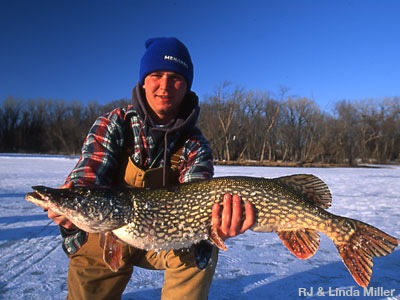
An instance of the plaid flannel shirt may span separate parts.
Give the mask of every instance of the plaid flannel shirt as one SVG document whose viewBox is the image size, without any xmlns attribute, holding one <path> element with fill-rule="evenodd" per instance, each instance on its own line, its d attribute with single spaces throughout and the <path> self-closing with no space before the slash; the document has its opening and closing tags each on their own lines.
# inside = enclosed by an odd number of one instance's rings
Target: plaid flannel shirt
<svg viewBox="0 0 400 300">
<path fill-rule="evenodd" d="M 164 165 L 164 159 L 158 160 L 158 148 L 148 125 L 131 105 L 125 109 L 118 108 L 98 118 L 91 128 L 83 144 L 81 156 L 77 164 L 66 179 L 66 183 L 72 181 L 77 185 L 99 185 L 110 186 L 116 183 L 116 178 L 121 170 L 120 164 L 122 155 L 127 155 L 125 145 L 128 137 L 133 139 L 133 149 L 130 155 L 135 163 L 145 169 Z M 194 127 L 189 130 L 190 134 L 184 144 L 181 158 L 179 182 L 188 182 L 203 179 L 210 179 L 214 173 L 212 153 L 208 143 L 198 128 Z M 63 249 L 70 255 L 76 252 L 86 240 L 87 234 L 81 230 L 75 231 L 69 231 L 61 228 L 61 234 L 63 238 Z M 172 150 L 181 137 L 181 131 L 170 131 L 165 153 L 171 154 Z M 125 134 L 127 129 L 132 131 L 132 135 Z"/>
</svg>

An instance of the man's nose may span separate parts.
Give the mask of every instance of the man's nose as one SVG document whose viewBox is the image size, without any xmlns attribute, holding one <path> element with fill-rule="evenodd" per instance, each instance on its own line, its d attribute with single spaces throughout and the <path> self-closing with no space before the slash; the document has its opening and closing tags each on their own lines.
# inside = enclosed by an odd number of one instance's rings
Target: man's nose
<svg viewBox="0 0 400 300">
<path fill-rule="evenodd" d="M 167 75 L 163 75 L 160 80 L 160 87 L 166 89 L 164 88 L 168 88 L 173 83 L 173 79 L 169 76 Z"/>
</svg>

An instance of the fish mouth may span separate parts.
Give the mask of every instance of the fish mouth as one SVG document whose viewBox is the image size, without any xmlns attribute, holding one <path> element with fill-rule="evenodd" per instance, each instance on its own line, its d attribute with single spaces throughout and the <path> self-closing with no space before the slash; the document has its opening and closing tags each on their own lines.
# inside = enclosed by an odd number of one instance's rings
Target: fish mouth
<svg viewBox="0 0 400 300">
<path fill-rule="evenodd" d="M 60 199 L 65 198 L 66 194 L 66 189 L 59 189 L 51 188 L 44 186 L 32 186 L 33 191 L 26 194 L 24 199 L 46 210 L 51 208 L 52 210 L 57 211 L 59 207 L 58 203 Z"/>
<path fill-rule="evenodd" d="M 26 200 L 35 204 L 45 209 L 49 208 L 48 207 L 48 200 L 49 200 L 47 196 L 37 191 L 33 191 L 35 192 L 30 192 L 25 195 L 25 200 Z"/>
<path fill-rule="evenodd" d="M 53 189 L 43 186 L 32 186 L 33 192 L 30 192 L 25 195 L 25 199 L 28 201 L 33 203 L 39 206 L 44 208 L 48 208 L 49 203 L 52 197 L 52 194 L 54 194 L 54 191 L 57 191 L 57 189 Z"/>
<path fill-rule="evenodd" d="M 32 186 L 33 192 L 41 196 L 43 199 L 44 200 L 48 201 L 52 199 L 55 199 L 67 196 L 68 194 L 68 189 L 56 188 L 51 188 L 44 186 Z"/>
<path fill-rule="evenodd" d="M 50 188 L 43 186 L 32 186 L 32 189 L 35 191 L 32 193 L 36 193 L 40 195 L 44 196 L 49 193 Z"/>
</svg>

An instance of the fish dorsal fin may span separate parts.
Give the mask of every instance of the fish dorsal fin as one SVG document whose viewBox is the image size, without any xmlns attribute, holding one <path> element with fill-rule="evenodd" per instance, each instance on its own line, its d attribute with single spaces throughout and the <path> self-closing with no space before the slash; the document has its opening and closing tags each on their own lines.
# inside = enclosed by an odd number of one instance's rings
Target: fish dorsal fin
<svg viewBox="0 0 400 300">
<path fill-rule="evenodd" d="M 313 175 L 309 174 L 297 174 L 293 175 L 287 176 L 272 179 L 279 184 L 289 188 L 302 195 L 305 199 L 310 201 L 319 207 L 326 209 L 330 207 L 332 199 L 331 193 L 328 186 L 319 178 Z"/>
<path fill-rule="evenodd" d="M 300 229 L 295 231 L 276 231 L 279 237 L 283 243 L 297 258 L 302 259 L 307 259 L 314 255 L 318 249 L 319 245 L 320 238 L 318 232 L 314 230 L 304 229 Z"/>
</svg>

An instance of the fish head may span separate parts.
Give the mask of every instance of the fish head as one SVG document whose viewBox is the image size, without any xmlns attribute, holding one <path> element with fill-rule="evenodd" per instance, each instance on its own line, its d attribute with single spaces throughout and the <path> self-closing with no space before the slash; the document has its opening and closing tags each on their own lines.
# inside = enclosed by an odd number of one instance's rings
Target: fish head
<svg viewBox="0 0 400 300">
<path fill-rule="evenodd" d="M 62 213 L 62 209 L 59 209 L 64 205 L 61 205 L 70 199 L 72 195 L 70 194 L 77 194 L 67 189 L 57 189 L 44 186 L 32 186 L 33 192 L 30 192 L 25 195 L 25 199 L 30 202 L 34 203 L 36 205 L 45 209 L 51 209 L 57 212 Z"/>
<path fill-rule="evenodd" d="M 78 227 L 88 232 L 103 232 L 113 230 L 125 225 L 131 219 L 132 207 L 129 191 L 126 193 L 121 193 L 120 191 L 108 188 L 79 186 L 71 188 L 52 188 L 44 186 L 32 186 L 33 192 L 26 194 L 25 199 L 43 208 L 65 216 Z"/>
</svg>

